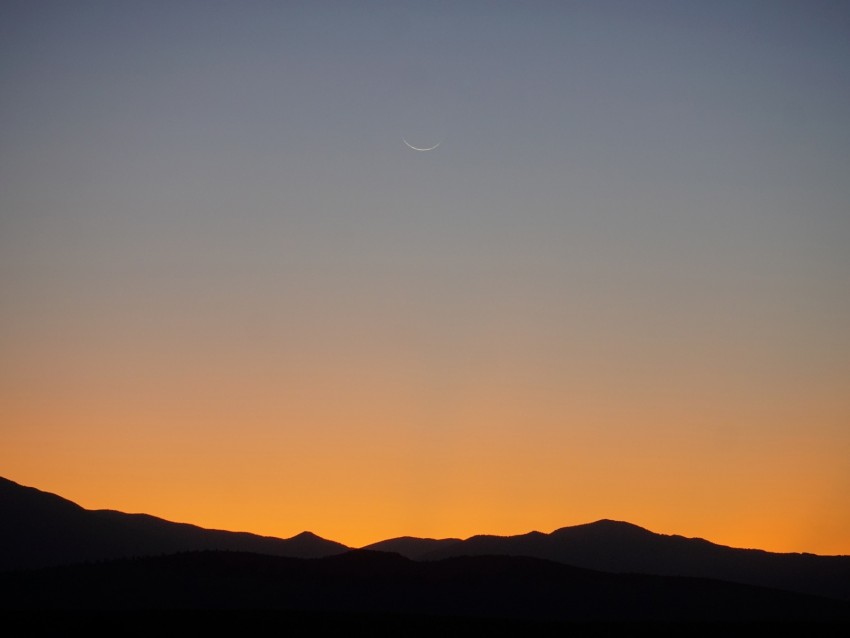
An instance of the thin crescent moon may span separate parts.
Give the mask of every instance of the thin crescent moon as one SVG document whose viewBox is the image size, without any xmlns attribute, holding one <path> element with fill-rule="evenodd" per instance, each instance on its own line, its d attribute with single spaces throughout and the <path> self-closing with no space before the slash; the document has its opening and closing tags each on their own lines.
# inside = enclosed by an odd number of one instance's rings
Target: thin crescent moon
<svg viewBox="0 0 850 638">
<path fill-rule="evenodd" d="M 416 147 L 410 144 L 402 137 L 404 144 L 413 150 L 422 152 L 426 151 L 430 151 L 435 149 L 442 143 L 440 142 L 431 147 L 423 148 Z"/>
</svg>

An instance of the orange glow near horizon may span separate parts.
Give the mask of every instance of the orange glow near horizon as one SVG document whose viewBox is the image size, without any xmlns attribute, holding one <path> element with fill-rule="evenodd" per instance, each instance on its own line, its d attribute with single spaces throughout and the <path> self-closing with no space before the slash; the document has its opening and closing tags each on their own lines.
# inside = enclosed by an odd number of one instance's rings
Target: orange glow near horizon
<svg viewBox="0 0 850 638">
<path fill-rule="evenodd" d="M 40 379 L 40 386 L 54 388 L 50 401 L 42 401 L 24 388 L 4 383 L 3 400 L 7 416 L 23 427 L 3 431 L 3 449 L 15 452 L 5 462 L 4 475 L 17 482 L 61 495 L 87 508 L 140 512 L 208 527 L 287 537 L 306 530 L 354 547 L 397 536 L 449 537 L 546 531 L 605 518 L 628 521 L 660 533 L 700 537 L 730 546 L 825 554 L 850 553 L 843 531 L 849 523 L 847 510 L 828 512 L 831 490 L 845 480 L 840 471 L 846 450 L 826 438 L 801 436 L 795 424 L 803 417 L 833 426 L 841 441 L 842 402 L 831 404 L 815 391 L 786 396 L 775 405 L 728 394 L 723 405 L 709 401 L 715 396 L 696 395 L 685 386 L 658 387 L 646 380 L 619 387 L 617 401 L 579 380 L 568 393 L 506 377 L 500 365 L 481 366 L 446 391 L 454 394 L 451 406 L 420 394 L 418 384 L 379 362 L 355 376 L 345 367 L 332 398 L 316 388 L 294 382 L 262 385 L 258 378 L 201 365 L 202 373 L 188 381 L 179 368 L 162 375 L 141 367 L 98 371 L 92 358 L 75 376 L 59 367 L 40 366 L 41 373 L 68 376 Z"/>
</svg>

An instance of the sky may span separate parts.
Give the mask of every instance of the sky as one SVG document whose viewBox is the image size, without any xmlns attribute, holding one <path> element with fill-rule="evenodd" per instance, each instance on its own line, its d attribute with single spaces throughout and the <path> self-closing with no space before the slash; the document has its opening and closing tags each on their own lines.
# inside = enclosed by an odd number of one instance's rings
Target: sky
<svg viewBox="0 0 850 638">
<path fill-rule="evenodd" d="M 608 518 L 733 546 L 850 555 L 850 4 L 842 0 L 423 2 L 5 0 L 0 15 L 0 475 L 95 508 L 145 513 L 202 526 L 288 537 L 307 530 L 354 547 L 396 536 L 448 537 L 544 531 Z"/>
</svg>

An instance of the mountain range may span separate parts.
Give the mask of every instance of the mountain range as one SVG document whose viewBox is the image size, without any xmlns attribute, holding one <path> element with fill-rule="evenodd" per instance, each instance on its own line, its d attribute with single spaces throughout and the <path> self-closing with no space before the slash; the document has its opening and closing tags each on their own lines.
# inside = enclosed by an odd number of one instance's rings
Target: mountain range
<svg viewBox="0 0 850 638">
<path fill-rule="evenodd" d="M 850 619 L 850 556 L 783 554 L 721 546 L 704 540 L 658 534 L 629 523 L 607 520 L 560 529 L 548 534 L 538 532 L 506 537 L 481 535 L 465 539 L 393 538 L 361 548 L 351 548 L 308 532 L 286 539 L 202 528 L 142 514 L 127 514 L 110 510 L 87 510 L 64 498 L 0 478 L 0 605 L 14 608 L 63 607 L 172 607 L 211 608 L 256 605 L 293 610 L 369 613 L 479 613 L 486 608 L 513 618 L 675 618 L 677 614 L 706 620 L 712 610 L 732 618 L 804 618 L 817 617 Z M 107 586 L 106 574 L 121 578 L 122 588 Z"/>
<path fill-rule="evenodd" d="M 144 514 L 128 514 L 111 510 L 87 510 L 63 498 L 0 477 L 0 570 L 35 568 L 128 557 L 168 554 L 186 551 L 217 550 L 252 552 L 276 556 L 307 558 L 327 556 L 350 550 L 346 545 L 323 539 L 307 531 L 286 540 L 247 533 L 205 529 L 194 525 L 172 522 Z"/>
<path fill-rule="evenodd" d="M 846 599 L 850 599 L 850 556 L 823 556 L 795 553 L 773 553 L 760 550 L 731 548 L 700 539 L 654 533 L 631 523 L 608 520 L 601 520 L 593 523 L 562 528 L 548 534 L 535 532 L 514 536 L 477 535 L 465 540 L 455 539 L 434 540 L 405 537 L 387 540 L 369 545 L 366 549 L 395 552 L 414 560 L 436 560 L 460 556 L 505 555 L 539 558 L 584 568 L 614 573 L 633 573 L 710 578 Z"/>
</svg>

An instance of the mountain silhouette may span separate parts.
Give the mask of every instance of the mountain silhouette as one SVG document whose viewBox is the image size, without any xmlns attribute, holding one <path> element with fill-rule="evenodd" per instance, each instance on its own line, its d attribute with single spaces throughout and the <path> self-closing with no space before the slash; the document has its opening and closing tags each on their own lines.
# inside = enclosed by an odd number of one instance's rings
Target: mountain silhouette
<svg viewBox="0 0 850 638">
<path fill-rule="evenodd" d="M 414 560 L 438 560 L 450 557 L 492 555 L 533 557 L 589 569 L 618 573 L 632 573 L 709 578 L 850 600 L 850 556 L 820 556 L 811 554 L 775 553 L 752 549 L 738 549 L 715 544 L 702 539 L 658 534 L 629 523 L 609 520 L 602 520 L 592 523 L 559 529 L 549 534 L 535 532 L 514 536 L 477 535 L 465 540 L 450 539 L 440 540 L 407 537 L 378 542 L 365 548 L 394 551 Z"/>
<path fill-rule="evenodd" d="M 405 536 L 381 541 L 366 546 L 361 549 L 367 550 L 397 553 L 411 560 L 426 560 L 440 555 L 447 557 L 458 555 L 464 555 L 464 553 L 456 554 L 452 553 L 453 548 L 465 542 L 459 538 L 436 539 Z"/>
<path fill-rule="evenodd" d="M 156 555 L 199 550 L 226 550 L 261 553 L 270 555 L 309 558 L 327 556 L 347 551 L 349 547 L 306 532 L 288 539 L 273 538 L 248 533 L 205 529 L 194 525 L 172 522 L 144 514 L 127 514 L 110 510 L 87 510 L 72 502 L 56 495 L 21 485 L 0 477 L 0 570 L 35 568 L 127 557 Z"/>
<path fill-rule="evenodd" d="M 390 539 L 362 548 L 363 555 L 394 557 L 406 566 L 410 560 L 424 564 L 465 557 L 517 557 L 540 560 L 598 572 L 709 579 L 850 601 L 850 556 L 820 556 L 809 554 L 780 554 L 751 549 L 730 548 L 699 539 L 658 534 L 629 523 L 603 520 L 592 523 L 559 529 L 549 534 L 537 532 L 514 536 L 479 535 L 466 539 L 426 539 L 407 537 Z M 110 510 L 87 510 L 64 498 L 0 478 L 0 571 L 23 570 L 109 560 L 214 550 L 306 559 L 347 555 L 351 548 L 306 532 L 285 540 L 246 533 L 206 529 L 189 524 L 172 522 L 144 514 L 127 514 Z"/>
<path fill-rule="evenodd" d="M 236 552 L 194 552 L 36 570 L 0 573 L 0 609 L 32 611 L 115 610 L 143 612 L 153 610 L 275 610 L 317 618 L 340 614 L 341 626 L 353 617 L 390 620 L 414 630 L 423 621 L 477 619 L 536 623 L 586 621 L 850 621 L 850 602 L 706 579 L 597 572 L 533 558 L 502 556 L 459 557 L 434 561 L 413 561 L 394 554 L 355 549 L 346 553 L 320 559 L 300 559 Z"/>
</svg>

